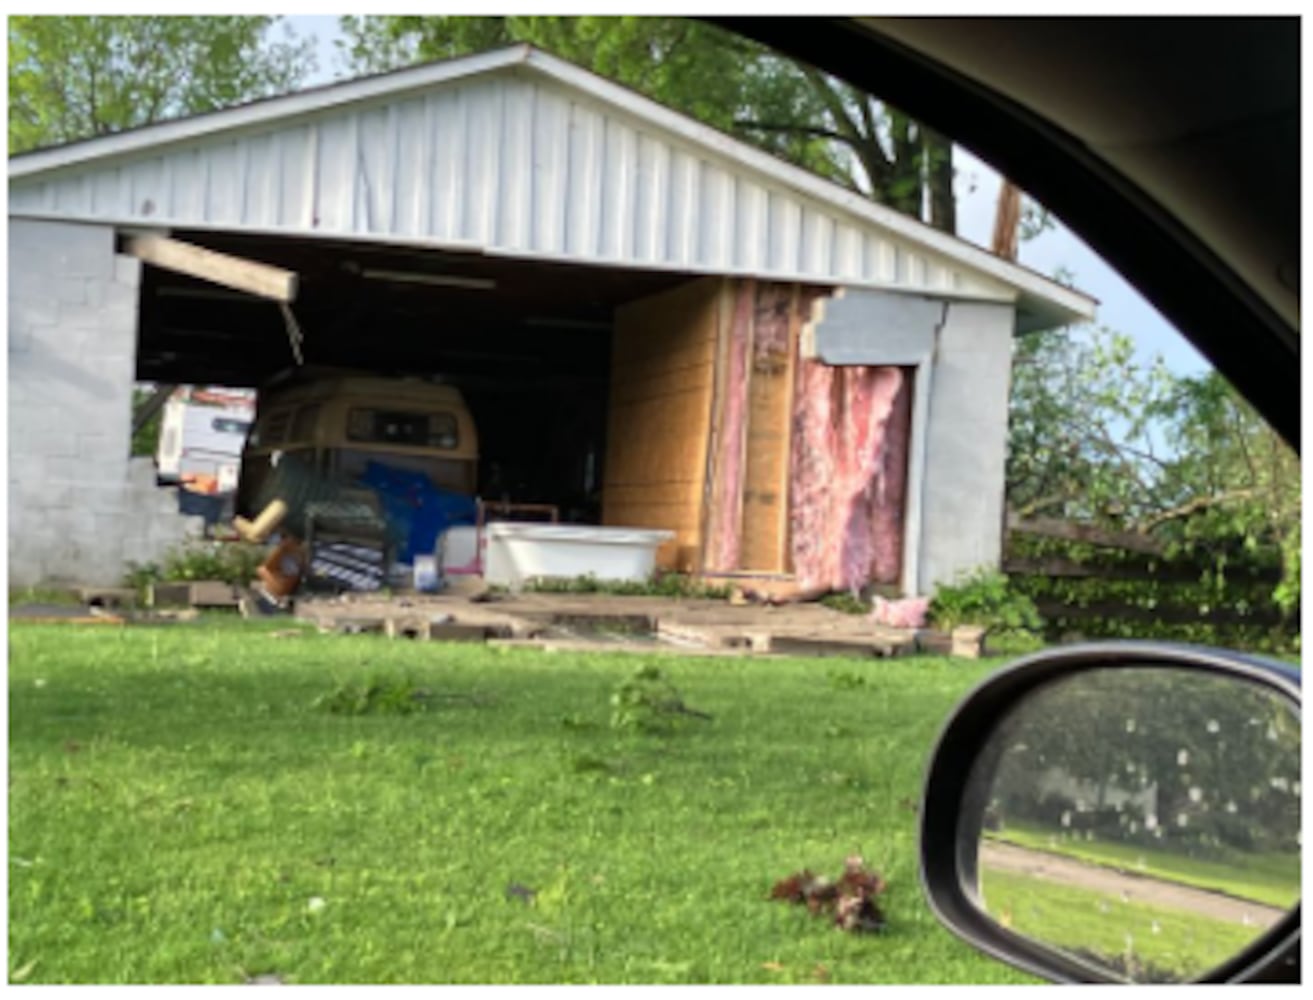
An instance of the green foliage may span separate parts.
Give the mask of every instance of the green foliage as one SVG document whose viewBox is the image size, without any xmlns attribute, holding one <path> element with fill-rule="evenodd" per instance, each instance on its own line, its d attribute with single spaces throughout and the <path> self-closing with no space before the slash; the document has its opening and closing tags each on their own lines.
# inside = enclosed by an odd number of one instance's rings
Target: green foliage
<svg viewBox="0 0 1313 1000">
<path fill-rule="evenodd" d="M 948 231 L 955 230 L 950 141 L 896 110 L 836 79 L 713 25 L 682 18 L 622 16 L 526 16 L 496 17 L 346 16 L 341 19 L 345 53 L 356 71 L 372 72 L 524 42 L 538 46 L 846 187 Z"/>
<path fill-rule="evenodd" d="M 1293 616 L 1300 604 L 1301 558 L 1301 530 L 1299 521 L 1295 521 L 1286 537 L 1282 540 L 1282 579 L 1273 593 L 1273 600 L 1287 616 Z"/>
<path fill-rule="evenodd" d="M 135 456 L 155 456 L 158 449 L 160 430 L 163 418 L 163 409 L 159 409 L 133 434 L 130 455 Z M 138 406 L 153 395 L 153 391 L 134 386 L 132 403 L 134 412 Z"/>
<path fill-rule="evenodd" d="M 1218 374 L 1178 376 L 1167 371 L 1160 358 L 1146 367 L 1137 361 L 1131 337 L 1102 328 L 1059 331 L 1019 338 L 1014 361 L 1006 483 L 1009 508 L 1023 517 L 1046 516 L 1146 535 L 1162 544 L 1166 557 L 1208 564 L 1216 580 L 1226 579 L 1236 567 L 1260 566 L 1279 570 L 1279 581 L 1269 584 L 1270 594 L 1292 619 L 1299 600 L 1300 467 L 1298 458 Z"/>
<path fill-rule="evenodd" d="M 525 592 L 565 594 L 606 594 L 620 596 L 644 596 L 697 599 L 726 599 L 731 588 L 706 584 L 696 578 L 676 573 L 659 573 L 645 581 L 601 580 L 590 574 L 574 577 L 538 577 L 527 581 L 524 587 Z"/>
<path fill-rule="evenodd" d="M 836 611 L 847 614 L 858 615 L 871 614 L 871 606 L 867 601 L 846 591 L 838 591 L 827 594 L 821 598 L 820 603 L 824 606 Z"/>
<path fill-rule="evenodd" d="M 277 18 L 260 16 L 42 16 L 11 16 L 8 21 L 9 148 L 11 155 L 35 148 L 124 130 L 164 119 L 204 112 L 292 90 L 316 67 L 312 44 L 284 30 L 281 42 L 270 38 Z"/>
<path fill-rule="evenodd" d="M 255 578 L 257 568 L 268 555 L 264 546 L 237 542 L 195 542 L 171 550 L 165 557 L 161 578 L 165 581 L 215 580 L 243 586 Z"/>
<path fill-rule="evenodd" d="M 82 603 L 79 597 L 74 591 L 61 588 L 39 586 L 11 587 L 9 593 L 9 606 L 24 604 L 44 604 L 53 605 L 76 606 Z"/>
<path fill-rule="evenodd" d="M 659 668 L 650 664 L 642 667 L 632 676 L 616 686 L 610 698 L 612 727 L 619 730 L 632 730 L 649 734 L 670 734 L 681 723 L 691 718 L 710 719 L 703 713 L 689 708 L 684 702 L 681 692 Z"/>
<path fill-rule="evenodd" d="M 1229 677 L 1162 669 L 1091 672 L 1048 684 L 1004 723 L 991 745 L 999 756 L 990 793 L 1005 826 L 1018 819 L 1100 840 L 1143 844 L 1205 860 L 1276 851 L 1298 856 L 1300 798 L 1293 789 L 1299 778 L 1300 744 L 1298 718 L 1284 702 L 1264 688 Z M 1060 768 L 1071 782 L 1067 789 L 1036 795 L 1036 779 L 1050 768 Z M 1135 805 L 1116 796 L 1151 791 L 1150 804 Z"/>
<path fill-rule="evenodd" d="M 409 678 L 376 677 L 366 681 L 344 681 L 315 699 L 312 704 L 314 708 L 336 715 L 408 715 L 429 708 L 432 691 Z"/>
<path fill-rule="evenodd" d="M 937 587 L 928 609 L 929 618 L 941 630 L 950 630 L 960 625 L 978 625 L 988 629 L 1014 632 L 1020 630 L 1039 631 L 1044 625 L 1031 599 L 1011 586 L 1008 577 L 996 571 L 982 569 L 962 577 L 957 584 Z"/>
<path fill-rule="evenodd" d="M 151 583 L 214 580 L 246 587 L 255 577 L 257 568 L 266 558 L 267 552 L 264 546 L 235 542 L 194 541 L 174 547 L 165 556 L 162 564 L 129 562 L 123 581 L 123 586 L 135 588 L 141 595 Z"/>
<path fill-rule="evenodd" d="M 1178 549 L 1173 554 L 1156 557 L 1065 540 L 1014 533 L 1009 540 L 1008 557 L 1037 562 L 1056 559 L 1090 570 L 1090 577 L 1013 574 L 1011 587 L 1031 598 L 1043 611 L 1050 640 L 1074 634 L 1092 638 L 1152 638 L 1281 654 L 1299 649 L 1298 618 L 1274 598 L 1274 583 L 1279 592 L 1280 568 L 1274 565 L 1270 553 L 1248 551 L 1238 543 L 1228 548 L 1220 543 L 1211 553 Z"/>
</svg>

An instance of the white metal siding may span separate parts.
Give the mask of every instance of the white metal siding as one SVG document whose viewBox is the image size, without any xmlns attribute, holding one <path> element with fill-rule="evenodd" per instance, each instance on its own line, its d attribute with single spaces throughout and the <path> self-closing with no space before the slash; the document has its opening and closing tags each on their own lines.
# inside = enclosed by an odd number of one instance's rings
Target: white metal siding
<svg viewBox="0 0 1313 1000">
<path fill-rule="evenodd" d="M 516 69 L 439 83 L 427 92 L 394 95 L 165 145 L 11 181 L 10 213 L 181 228 L 229 228 L 308 235 L 388 238 L 512 255 L 564 257 L 578 261 L 933 291 L 973 298 L 1013 301 L 1014 287 L 734 160 L 723 152 L 660 129 L 620 108 L 538 73 Z"/>
</svg>

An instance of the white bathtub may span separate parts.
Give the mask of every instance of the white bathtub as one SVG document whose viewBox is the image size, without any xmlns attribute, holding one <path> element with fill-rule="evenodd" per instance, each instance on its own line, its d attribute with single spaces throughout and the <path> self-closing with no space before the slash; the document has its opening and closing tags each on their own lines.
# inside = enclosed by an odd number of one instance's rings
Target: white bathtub
<svg viewBox="0 0 1313 1000">
<path fill-rule="evenodd" d="M 537 577 L 571 578 L 590 575 L 600 580 L 641 581 L 649 579 L 654 572 L 657 547 L 674 537 L 674 531 L 632 528 L 512 522 L 494 522 L 484 526 L 484 578 L 487 583 L 518 589 L 528 580 Z"/>
</svg>

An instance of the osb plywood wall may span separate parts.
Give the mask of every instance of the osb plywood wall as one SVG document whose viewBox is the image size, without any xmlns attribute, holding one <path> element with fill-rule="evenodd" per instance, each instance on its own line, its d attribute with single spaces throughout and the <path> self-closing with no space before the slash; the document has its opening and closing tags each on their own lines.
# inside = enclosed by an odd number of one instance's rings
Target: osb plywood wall
<svg viewBox="0 0 1313 1000">
<path fill-rule="evenodd" d="M 728 292 L 725 280 L 707 277 L 629 304 L 617 310 L 612 355 L 612 384 L 603 494 L 603 524 L 675 530 L 676 538 L 657 552 L 658 567 L 693 573 L 701 568 L 702 527 L 709 435 L 722 298 Z"/>
</svg>

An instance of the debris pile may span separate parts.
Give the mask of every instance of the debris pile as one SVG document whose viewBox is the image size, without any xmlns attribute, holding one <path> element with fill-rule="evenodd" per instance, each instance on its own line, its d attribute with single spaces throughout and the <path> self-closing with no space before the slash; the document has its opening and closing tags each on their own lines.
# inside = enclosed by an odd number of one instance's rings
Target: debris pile
<svg viewBox="0 0 1313 1000">
<path fill-rule="evenodd" d="M 769 898 L 804 905 L 815 916 L 830 916 L 839 929 L 855 933 L 876 933 L 885 927 L 885 919 L 875 900 L 887 887 L 880 874 L 867 870 L 860 856 L 854 855 L 846 859 L 843 873 L 836 882 L 805 869 L 792 874 L 776 883 Z"/>
</svg>

